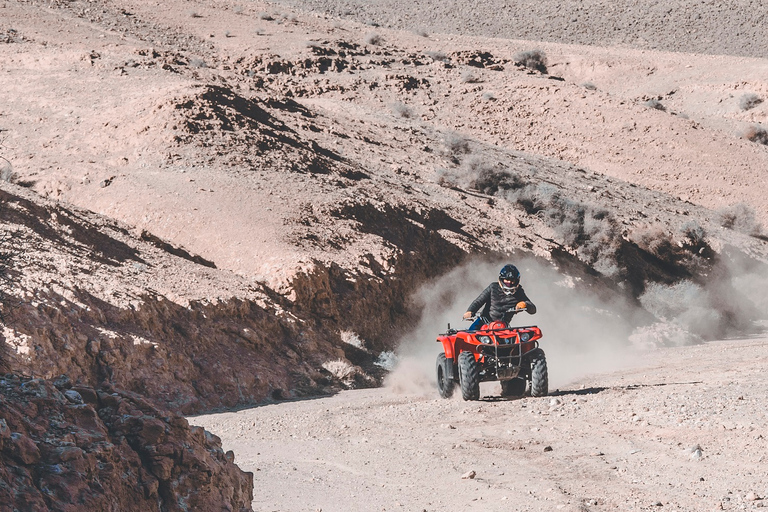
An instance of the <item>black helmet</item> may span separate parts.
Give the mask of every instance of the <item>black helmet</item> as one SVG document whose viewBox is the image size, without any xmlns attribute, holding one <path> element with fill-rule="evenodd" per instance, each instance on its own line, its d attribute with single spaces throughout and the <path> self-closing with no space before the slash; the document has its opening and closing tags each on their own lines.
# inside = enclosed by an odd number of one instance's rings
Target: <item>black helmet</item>
<svg viewBox="0 0 768 512">
<path fill-rule="evenodd" d="M 499 274 L 499 284 L 504 292 L 512 292 L 516 290 L 519 285 L 520 279 L 520 272 L 513 264 L 506 264 L 501 270 Z"/>
</svg>

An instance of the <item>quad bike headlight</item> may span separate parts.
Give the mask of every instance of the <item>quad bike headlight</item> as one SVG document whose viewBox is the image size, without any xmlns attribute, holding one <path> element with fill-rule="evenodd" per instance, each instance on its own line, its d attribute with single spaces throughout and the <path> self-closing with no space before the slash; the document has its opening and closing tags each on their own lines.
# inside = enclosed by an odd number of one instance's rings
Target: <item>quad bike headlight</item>
<svg viewBox="0 0 768 512">
<path fill-rule="evenodd" d="M 521 343 L 522 342 L 526 342 L 529 341 L 531 337 L 531 333 L 529 332 L 523 332 L 519 335 Z"/>
<path fill-rule="evenodd" d="M 482 343 L 487 344 L 491 344 L 491 338 L 488 336 L 484 335 L 480 335 L 477 339 Z"/>
</svg>

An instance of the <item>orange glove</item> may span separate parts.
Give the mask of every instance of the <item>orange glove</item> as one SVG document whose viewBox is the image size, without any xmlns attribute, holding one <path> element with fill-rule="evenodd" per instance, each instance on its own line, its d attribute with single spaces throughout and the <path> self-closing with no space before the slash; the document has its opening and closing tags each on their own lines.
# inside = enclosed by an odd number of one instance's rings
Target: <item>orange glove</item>
<svg viewBox="0 0 768 512">
<path fill-rule="evenodd" d="M 515 307 L 517 311 L 518 310 L 524 309 L 528 306 L 527 305 L 525 301 L 521 301 L 517 303 Z"/>
</svg>

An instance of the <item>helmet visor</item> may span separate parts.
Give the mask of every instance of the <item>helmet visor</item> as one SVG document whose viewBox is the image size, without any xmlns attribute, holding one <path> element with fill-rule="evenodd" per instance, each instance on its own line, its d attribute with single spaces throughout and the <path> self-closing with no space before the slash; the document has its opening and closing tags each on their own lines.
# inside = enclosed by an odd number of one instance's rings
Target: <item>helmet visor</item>
<svg viewBox="0 0 768 512">
<path fill-rule="evenodd" d="M 507 278 L 501 278 L 500 281 L 501 286 L 505 289 L 509 290 L 517 288 L 519 284 L 519 279 Z"/>
</svg>

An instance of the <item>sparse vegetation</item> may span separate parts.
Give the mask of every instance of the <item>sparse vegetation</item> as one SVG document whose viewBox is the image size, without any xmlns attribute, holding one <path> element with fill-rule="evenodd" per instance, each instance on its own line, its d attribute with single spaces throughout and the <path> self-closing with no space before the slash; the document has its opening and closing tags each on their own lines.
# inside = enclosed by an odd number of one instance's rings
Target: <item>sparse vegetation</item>
<svg viewBox="0 0 768 512">
<path fill-rule="evenodd" d="M 464 136 L 455 132 L 449 132 L 444 135 L 443 143 L 449 155 L 453 160 L 458 161 L 458 158 L 462 155 L 470 153 L 471 150 L 469 144 L 469 140 Z"/>
<path fill-rule="evenodd" d="M 547 73 L 547 59 L 545 53 L 540 50 L 531 50 L 517 53 L 513 58 L 515 64 L 533 70 L 543 73 Z"/>
<path fill-rule="evenodd" d="M 207 66 L 206 62 L 202 59 L 197 57 L 191 57 L 189 60 L 189 66 L 193 68 L 203 68 L 207 67 Z"/>
<path fill-rule="evenodd" d="M 739 100 L 739 107 L 743 110 L 749 110 L 755 107 L 763 102 L 763 99 L 755 93 L 744 93 Z"/>
<path fill-rule="evenodd" d="M 471 70 L 466 70 L 462 72 L 461 77 L 461 81 L 464 83 L 476 83 L 480 81 L 479 77 Z"/>
<path fill-rule="evenodd" d="M 493 92 L 487 91 L 483 93 L 482 98 L 487 101 L 493 101 L 497 99 L 496 95 Z"/>
<path fill-rule="evenodd" d="M 585 82 L 581 84 L 582 86 L 583 87 L 588 90 L 597 90 L 597 86 L 594 83 L 590 82 Z"/>
<path fill-rule="evenodd" d="M 390 104 L 390 108 L 395 115 L 401 118 L 412 118 L 414 114 L 412 109 L 407 105 L 403 103 L 398 101 Z"/>
<path fill-rule="evenodd" d="M 189 16 L 192 18 L 202 18 L 203 16 L 199 13 L 198 12 L 193 10 L 189 12 Z"/>
<path fill-rule="evenodd" d="M 731 206 L 718 210 L 717 214 L 719 223 L 723 227 L 747 234 L 754 235 L 761 233 L 761 224 L 757 221 L 755 211 L 748 205 L 744 203 L 738 203 Z"/>
<path fill-rule="evenodd" d="M 768 145 L 768 132 L 765 128 L 760 125 L 753 125 L 748 128 L 744 133 L 744 138 L 752 142 L 759 143 L 759 144 Z"/>
<path fill-rule="evenodd" d="M 261 20 L 268 21 L 273 21 L 274 19 L 274 17 L 270 14 L 266 12 L 262 12 L 259 16 Z"/>
<path fill-rule="evenodd" d="M 648 108 L 662 111 L 666 111 L 666 107 L 656 98 L 652 98 L 643 102 L 642 105 Z"/>
<path fill-rule="evenodd" d="M 372 45 L 381 45 L 383 42 L 383 38 L 377 33 L 369 33 L 365 36 L 364 40 L 365 44 Z"/>
<path fill-rule="evenodd" d="M 429 50 L 431 51 L 426 51 L 425 54 L 426 55 L 435 61 L 444 61 L 448 60 L 448 57 L 446 53 L 442 51 L 435 51 Z"/>
<path fill-rule="evenodd" d="M 419 36 L 422 37 L 427 38 L 429 35 L 427 31 L 421 28 L 414 30 L 414 33 Z"/>
<path fill-rule="evenodd" d="M 0 156 L 0 180 L 8 182 L 12 182 L 14 176 L 14 172 L 11 163 L 6 159 Z"/>
</svg>

